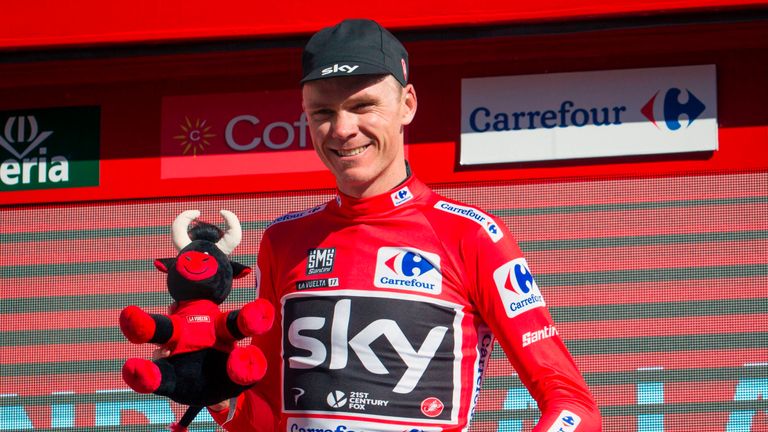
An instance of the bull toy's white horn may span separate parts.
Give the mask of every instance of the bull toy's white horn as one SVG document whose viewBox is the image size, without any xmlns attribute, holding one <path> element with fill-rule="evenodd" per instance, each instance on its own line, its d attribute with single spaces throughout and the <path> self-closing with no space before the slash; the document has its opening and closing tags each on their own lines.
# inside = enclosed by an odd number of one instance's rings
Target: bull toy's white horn
<svg viewBox="0 0 768 432">
<path fill-rule="evenodd" d="M 172 225 L 172 238 L 174 246 L 179 250 L 181 250 L 192 242 L 188 234 L 188 227 L 191 222 L 200 216 L 200 210 L 186 210 L 177 216 Z"/>
<path fill-rule="evenodd" d="M 224 234 L 220 240 L 215 244 L 219 249 L 227 255 L 230 255 L 234 249 L 238 246 L 242 238 L 242 232 L 239 220 L 235 214 L 229 211 L 221 209 L 220 213 L 223 217 L 225 221 L 225 227 Z"/>
</svg>

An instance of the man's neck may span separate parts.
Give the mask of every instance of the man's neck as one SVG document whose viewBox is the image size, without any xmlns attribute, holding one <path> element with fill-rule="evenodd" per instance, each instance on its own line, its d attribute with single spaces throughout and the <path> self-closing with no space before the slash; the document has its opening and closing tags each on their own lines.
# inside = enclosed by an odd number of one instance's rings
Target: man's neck
<svg viewBox="0 0 768 432">
<path fill-rule="evenodd" d="M 348 188 L 343 188 L 339 185 L 339 190 L 346 195 L 356 198 L 361 199 L 367 198 L 385 193 L 395 188 L 406 181 L 411 175 L 411 171 L 410 166 L 407 161 L 399 162 L 399 168 L 390 173 L 385 174 L 386 177 L 379 178 L 364 187 L 358 188 L 354 187 Z"/>
</svg>

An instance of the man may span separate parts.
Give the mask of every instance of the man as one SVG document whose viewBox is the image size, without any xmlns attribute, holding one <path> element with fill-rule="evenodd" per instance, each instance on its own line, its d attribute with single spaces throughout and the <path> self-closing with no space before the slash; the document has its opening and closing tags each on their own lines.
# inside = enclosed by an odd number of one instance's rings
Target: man
<svg viewBox="0 0 768 432">
<path fill-rule="evenodd" d="M 275 329 L 253 341 L 268 354 L 268 371 L 264 380 L 235 400 L 209 408 L 216 421 L 230 431 L 400 431 L 465 430 L 471 418 L 495 336 L 524 383 L 543 412 L 535 431 L 600 431 L 600 412 L 556 331 L 541 294 L 514 239 L 500 221 L 478 209 L 438 196 L 411 174 L 404 156 L 404 127 L 413 120 L 418 103 L 413 85 L 408 83 L 408 59 L 404 47 L 389 32 L 370 20 L 347 20 L 315 34 L 304 48 L 302 101 L 316 153 L 337 179 L 338 198 L 318 207 L 278 218 L 265 232 L 258 255 L 259 294 L 278 308 Z"/>
</svg>

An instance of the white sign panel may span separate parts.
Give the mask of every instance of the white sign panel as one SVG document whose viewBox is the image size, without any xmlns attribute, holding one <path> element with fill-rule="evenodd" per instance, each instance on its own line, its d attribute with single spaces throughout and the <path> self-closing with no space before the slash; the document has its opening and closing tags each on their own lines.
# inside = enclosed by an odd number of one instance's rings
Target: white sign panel
<svg viewBox="0 0 768 432">
<path fill-rule="evenodd" d="M 674 153 L 718 150 L 715 65 L 694 66 L 476 78 L 462 80 L 462 112 L 460 164 L 467 165 Z"/>
</svg>

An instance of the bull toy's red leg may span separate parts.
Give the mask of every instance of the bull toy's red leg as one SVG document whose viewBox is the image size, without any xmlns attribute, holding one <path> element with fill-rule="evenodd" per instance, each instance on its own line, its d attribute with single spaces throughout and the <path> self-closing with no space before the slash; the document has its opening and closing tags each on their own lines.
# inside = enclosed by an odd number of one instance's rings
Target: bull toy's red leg
<svg viewBox="0 0 768 432">
<path fill-rule="evenodd" d="M 130 358 L 124 365 L 122 369 L 122 376 L 124 381 L 135 391 L 139 393 L 153 393 L 159 388 L 162 380 L 162 376 L 159 367 L 154 363 L 148 360 L 136 358 Z"/>
<path fill-rule="evenodd" d="M 266 358 L 260 349 L 255 346 L 252 345 L 244 347 L 236 347 L 231 353 L 227 362 L 227 372 L 232 381 L 241 385 L 250 385 L 255 383 L 262 379 L 266 371 Z"/>
<path fill-rule="evenodd" d="M 263 299 L 258 299 L 244 305 L 237 318 L 237 325 L 241 332 L 246 336 L 250 336 L 262 334 L 268 331 L 272 326 L 275 314 L 273 306 L 267 301 Z"/>
<path fill-rule="evenodd" d="M 274 320 L 275 314 L 274 308 L 267 300 L 260 299 L 245 304 L 242 309 L 223 313 L 216 318 L 216 333 L 219 341 L 225 343 L 231 343 L 244 338 L 265 333 L 271 328 Z"/>
<path fill-rule="evenodd" d="M 119 321 L 121 330 L 128 340 L 135 344 L 139 344 L 149 342 L 154 335 L 156 326 L 154 321 L 150 315 L 137 306 L 128 306 L 121 311 Z"/>
<path fill-rule="evenodd" d="M 127 307 L 122 310 L 119 318 L 120 328 L 122 332 L 131 343 L 140 344 L 149 342 L 161 344 L 166 342 L 170 339 L 173 332 L 173 325 L 171 321 L 168 317 L 157 314 L 150 314 L 138 307 L 133 305 Z"/>
</svg>

